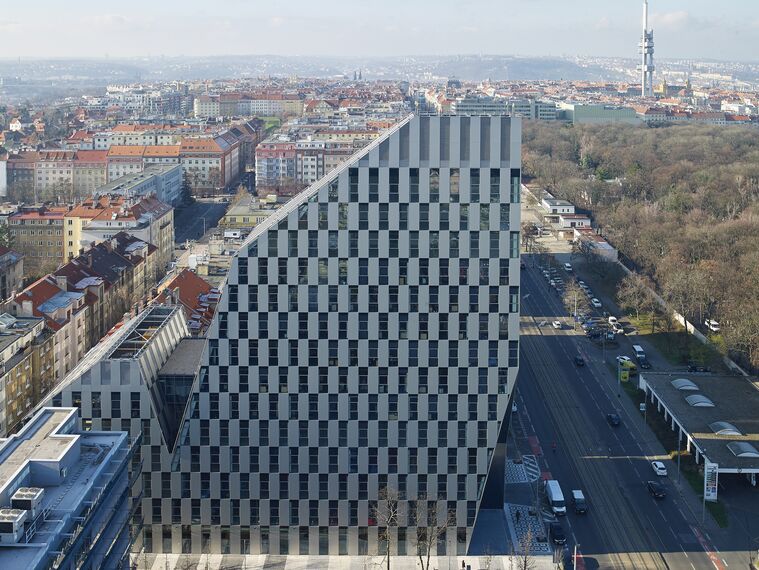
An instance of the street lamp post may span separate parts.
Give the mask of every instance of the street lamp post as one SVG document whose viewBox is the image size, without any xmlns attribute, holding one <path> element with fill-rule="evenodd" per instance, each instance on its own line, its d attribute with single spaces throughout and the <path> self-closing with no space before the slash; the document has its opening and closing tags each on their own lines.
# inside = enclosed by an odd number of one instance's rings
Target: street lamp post
<svg viewBox="0 0 759 570">
<path fill-rule="evenodd" d="M 578 546 L 579 546 L 576 542 L 574 546 L 573 559 L 573 569 L 576 570 L 577 566 L 577 560 Z"/>
<path fill-rule="evenodd" d="M 617 372 L 618 386 L 617 395 L 619 399 L 621 396 L 621 362 L 618 358 L 617 361 Z"/>
</svg>

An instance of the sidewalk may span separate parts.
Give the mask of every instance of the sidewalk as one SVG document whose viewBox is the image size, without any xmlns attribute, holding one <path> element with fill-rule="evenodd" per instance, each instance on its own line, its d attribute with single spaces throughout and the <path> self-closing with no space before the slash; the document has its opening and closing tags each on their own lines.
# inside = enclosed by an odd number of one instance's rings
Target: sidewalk
<svg viewBox="0 0 759 570">
<path fill-rule="evenodd" d="M 524 553 L 527 536 L 531 539 L 528 547 L 530 555 L 550 557 L 553 553 L 553 547 L 548 541 L 545 523 L 552 515 L 542 512 L 540 485 L 541 476 L 540 457 L 535 452 L 541 452 L 536 438 L 527 436 L 520 416 L 515 413 L 512 417 L 512 421 L 507 448 L 507 457 L 504 500 L 504 513 L 513 552 Z"/>
</svg>

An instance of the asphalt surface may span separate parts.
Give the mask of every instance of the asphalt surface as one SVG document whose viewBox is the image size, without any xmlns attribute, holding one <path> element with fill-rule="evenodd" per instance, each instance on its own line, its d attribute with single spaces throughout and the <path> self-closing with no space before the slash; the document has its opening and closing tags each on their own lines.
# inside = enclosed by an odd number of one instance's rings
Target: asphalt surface
<svg viewBox="0 0 759 570">
<path fill-rule="evenodd" d="M 175 234 L 175 243 L 179 244 L 183 243 L 187 240 L 199 240 L 204 234 L 204 230 L 207 231 L 216 226 L 228 207 L 227 203 L 208 201 L 202 201 L 198 200 L 191 205 L 177 209 L 174 214 Z"/>
<path fill-rule="evenodd" d="M 601 350 L 586 339 L 579 328 L 575 332 L 557 294 L 548 284 L 538 268 L 527 267 L 522 273 L 522 295 L 521 360 L 518 384 L 520 418 L 541 448 L 543 477 L 558 480 L 568 501 L 568 515 L 560 519 L 569 538 L 567 548 L 571 551 L 576 543 L 582 555 L 582 568 L 674 569 L 728 568 L 698 526 L 698 519 L 686 506 L 672 480 L 677 476 L 676 466 L 662 453 L 661 447 L 625 394 L 618 395 L 613 363 L 616 351 L 607 349 L 607 363 L 603 363 Z M 589 504 L 588 515 L 575 515 L 569 500 L 572 489 L 583 489 Z M 650 496 L 645 483 L 654 479 L 664 484 L 668 496 L 660 501 Z M 654 459 L 664 461 L 670 477 L 656 477 L 650 464 Z M 620 413 L 622 426 L 612 428 L 605 417 L 612 412 Z M 572 359 L 578 354 L 583 356 L 587 366 L 577 368 Z M 564 323 L 562 330 L 554 330 L 549 323 L 558 318 Z"/>
</svg>

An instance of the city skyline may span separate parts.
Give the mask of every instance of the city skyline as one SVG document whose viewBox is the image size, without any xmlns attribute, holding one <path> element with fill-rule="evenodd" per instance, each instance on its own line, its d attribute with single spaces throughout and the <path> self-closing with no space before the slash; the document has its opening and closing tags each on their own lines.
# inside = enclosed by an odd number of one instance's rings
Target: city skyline
<svg viewBox="0 0 759 570">
<path fill-rule="evenodd" d="M 347 52 L 358 57 L 413 55 L 447 55 L 465 53 L 514 54 L 540 56 L 585 54 L 635 58 L 635 44 L 639 39 L 640 4 L 637 0 L 610 6 L 598 0 L 588 0 L 579 8 L 569 8 L 556 0 L 536 2 L 513 0 L 505 9 L 493 0 L 470 1 L 456 7 L 448 0 L 444 0 L 444 9 L 430 11 L 420 2 L 405 4 L 390 0 L 379 13 L 368 4 L 347 6 L 346 0 L 329 0 L 317 6 L 298 1 L 283 6 L 227 0 L 226 11 L 214 11 L 196 0 L 183 3 L 181 13 L 170 3 L 154 6 L 143 0 L 132 1 L 129 10 L 112 10 L 89 0 L 76 0 L 65 14 L 56 13 L 53 2 L 45 0 L 34 7 L 15 6 L 13 12 L 0 17 L 0 29 L 9 45 L 22 45 L 16 53 L 6 51 L 7 57 L 113 57 L 256 54 L 299 55 L 341 55 Z M 657 51 L 661 58 L 707 58 L 747 61 L 759 48 L 759 18 L 743 17 L 752 13 L 749 0 L 735 0 L 728 5 L 716 6 L 704 0 L 659 0 L 651 3 L 651 25 L 657 32 Z M 340 28 L 340 35 L 330 32 Z"/>
</svg>

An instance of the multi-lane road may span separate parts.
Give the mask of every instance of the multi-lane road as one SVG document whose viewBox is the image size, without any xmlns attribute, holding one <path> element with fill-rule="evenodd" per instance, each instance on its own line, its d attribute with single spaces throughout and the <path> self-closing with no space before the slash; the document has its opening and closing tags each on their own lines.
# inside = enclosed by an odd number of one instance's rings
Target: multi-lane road
<svg viewBox="0 0 759 570">
<path fill-rule="evenodd" d="M 541 444 L 543 476 L 559 480 L 567 500 L 572 489 L 583 489 L 591 507 L 587 515 L 575 515 L 569 501 L 567 517 L 560 517 L 568 535 L 570 550 L 577 543 L 585 568 L 673 569 L 730 568 L 724 556 L 711 545 L 708 534 L 699 529 L 697 516 L 688 509 L 672 480 L 676 477 L 676 466 L 661 454 L 662 449 L 638 412 L 633 408 L 625 394 L 619 395 L 613 372 L 614 352 L 607 350 L 607 363 L 602 360 L 602 351 L 574 330 L 558 296 L 535 267 L 522 270 L 522 295 L 521 358 L 518 388 L 519 419 Z M 666 486 L 667 498 L 655 500 L 646 487 L 647 480 L 658 480 Z M 653 459 L 662 460 L 668 467 L 670 477 L 656 477 L 650 464 Z M 621 416 L 621 426 L 611 427 L 606 416 L 613 411 Z M 583 356 L 587 365 L 577 368 L 573 360 L 576 355 Z M 561 330 L 552 329 L 550 323 L 558 318 L 565 324 Z"/>
</svg>

